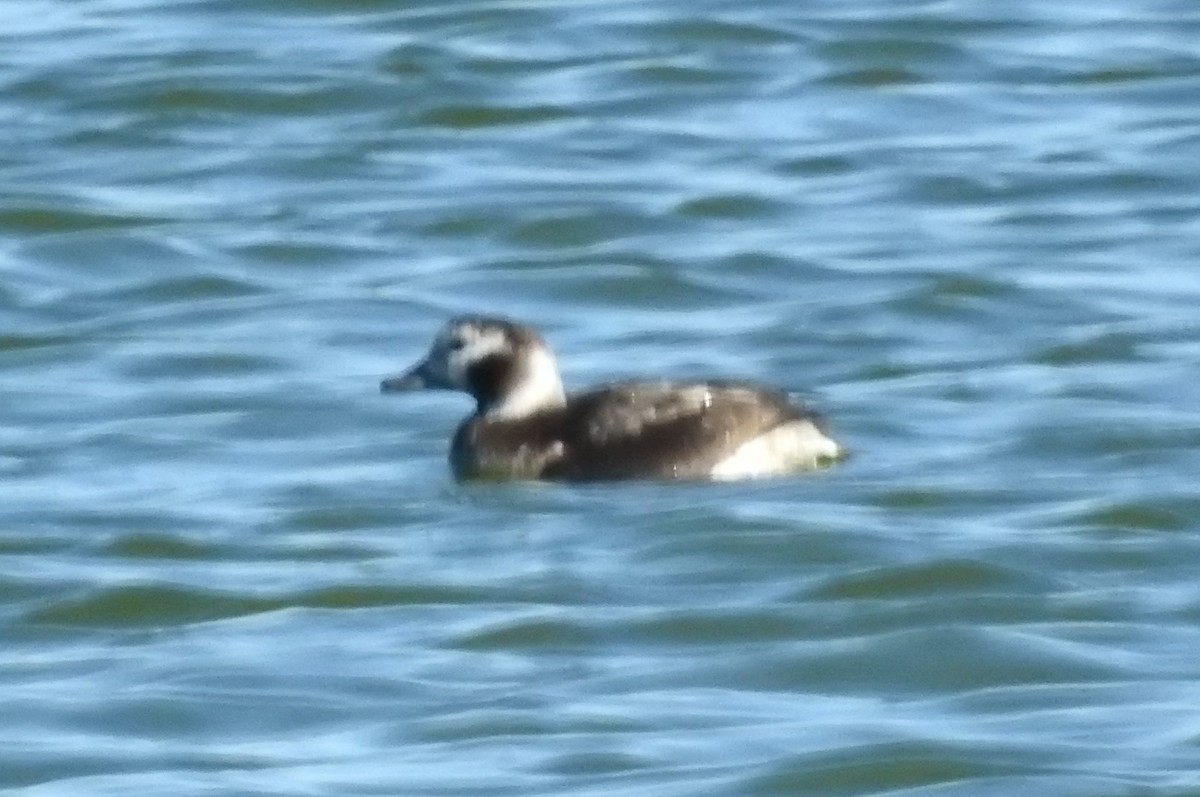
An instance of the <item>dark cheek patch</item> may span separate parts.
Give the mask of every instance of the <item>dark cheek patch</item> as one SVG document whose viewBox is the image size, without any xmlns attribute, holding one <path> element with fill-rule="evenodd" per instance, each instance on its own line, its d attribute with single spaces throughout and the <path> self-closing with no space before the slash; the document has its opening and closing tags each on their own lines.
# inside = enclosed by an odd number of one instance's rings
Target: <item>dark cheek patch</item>
<svg viewBox="0 0 1200 797">
<path fill-rule="evenodd" d="M 466 376 L 468 389 L 477 402 L 481 410 L 492 405 L 508 391 L 513 375 L 513 364 L 511 359 L 497 355 L 491 355 L 472 365 L 467 371 Z"/>
</svg>

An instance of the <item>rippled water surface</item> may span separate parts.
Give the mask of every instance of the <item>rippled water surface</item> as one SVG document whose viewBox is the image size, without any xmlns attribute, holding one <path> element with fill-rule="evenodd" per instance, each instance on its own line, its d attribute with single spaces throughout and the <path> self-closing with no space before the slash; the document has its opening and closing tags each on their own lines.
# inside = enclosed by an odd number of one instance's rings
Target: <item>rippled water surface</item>
<svg viewBox="0 0 1200 797">
<path fill-rule="evenodd" d="M 22 797 L 208 795 L 1200 795 L 1200 113 L 1200 7 L 1191 1 L 693 2 L 11 0 L 0 4 L 0 680 L 0 791 Z M 535 323 L 551 339 L 573 386 L 634 374 L 745 377 L 779 384 L 821 407 L 855 457 L 817 476 L 726 485 L 455 485 L 444 462 L 450 433 L 470 403 L 455 395 L 380 397 L 377 379 L 411 362 L 450 313 L 506 313 Z"/>
</svg>

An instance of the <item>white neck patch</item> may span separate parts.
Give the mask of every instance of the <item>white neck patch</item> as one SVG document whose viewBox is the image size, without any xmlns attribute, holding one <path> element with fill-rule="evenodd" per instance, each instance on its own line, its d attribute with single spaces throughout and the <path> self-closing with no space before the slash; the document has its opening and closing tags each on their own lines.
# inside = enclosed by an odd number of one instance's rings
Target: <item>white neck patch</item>
<svg viewBox="0 0 1200 797">
<path fill-rule="evenodd" d="M 565 392 L 554 358 L 545 348 L 538 346 L 522 353 L 520 363 L 520 380 L 512 391 L 486 412 L 488 418 L 511 420 L 524 418 L 546 409 L 563 406 L 565 402 Z"/>
</svg>

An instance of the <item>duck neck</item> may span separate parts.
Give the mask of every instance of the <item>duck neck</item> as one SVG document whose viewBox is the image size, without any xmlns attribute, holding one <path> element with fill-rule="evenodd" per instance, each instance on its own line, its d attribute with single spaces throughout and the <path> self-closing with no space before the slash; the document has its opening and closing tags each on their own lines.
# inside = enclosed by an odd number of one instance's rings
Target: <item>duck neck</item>
<svg viewBox="0 0 1200 797">
<path fill-rule="evenodd" d="M 477 415 L 495 419 L 515 419 L 527 417 L 549 410 L 564 406 L 566 402 L 564 387 L 553 357 L 546 350 L 537 350 L 505 379 L 498 390 L 490 396 L 476 393 Z"/>
</svg>

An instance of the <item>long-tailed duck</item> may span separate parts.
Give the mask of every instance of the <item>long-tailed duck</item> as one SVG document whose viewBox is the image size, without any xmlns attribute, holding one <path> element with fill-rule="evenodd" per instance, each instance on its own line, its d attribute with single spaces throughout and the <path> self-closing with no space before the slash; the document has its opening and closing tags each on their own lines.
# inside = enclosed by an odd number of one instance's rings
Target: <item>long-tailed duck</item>
<svg viewBox="0 0 1200 797">
<path fill-rule="evenodd" d="M 427 356 L 404 375 L 383 380 L 382 392 L 446 389 L 464 391 L 476 399 L 476 411 L 457 428 L 449 458 L 458 479 L 614 480 L 631 479 L 727 480 L 778 475 L 828 465 L 842 456 L 843 450 L 828 436 L 823 421 L 815 412 L 789 401 L 783 392 L 750 384 L 724 381 L 681 384 L 666 382 L 621 382 L 577 393 L 565 394 L 553 353 L 536 331 L 503 318 L 470 316 L 452 319 L 438 333 Z"/>
</svg>

